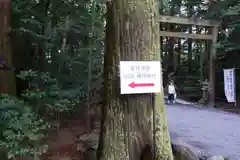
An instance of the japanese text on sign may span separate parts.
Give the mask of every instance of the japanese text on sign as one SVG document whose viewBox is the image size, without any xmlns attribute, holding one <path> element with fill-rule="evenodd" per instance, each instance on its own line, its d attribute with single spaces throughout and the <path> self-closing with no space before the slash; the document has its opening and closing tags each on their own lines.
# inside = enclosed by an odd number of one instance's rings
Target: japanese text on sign
<svg viewBox="0 0 240 160">
<path fill-rule="evenodd" d="M 235 75 L 234 71 L 236 70 L 232 69 L 224 69 L 224 89 L 225 95 L 227 99 L 228 102 L 233 102 L 237 101 L 235 99 L 236 96 L 235 93 L 236 95 L 235 90 Z"/>
<path fill-rule="evenodd" d="M 120 64 L 120 70 L 121 90 L 121 94 L 125 94 L 144 93 L 151 93 L 160 92 L 161 80 L 161 66 L 159 61 L 121 61 Z"/>
</svg>

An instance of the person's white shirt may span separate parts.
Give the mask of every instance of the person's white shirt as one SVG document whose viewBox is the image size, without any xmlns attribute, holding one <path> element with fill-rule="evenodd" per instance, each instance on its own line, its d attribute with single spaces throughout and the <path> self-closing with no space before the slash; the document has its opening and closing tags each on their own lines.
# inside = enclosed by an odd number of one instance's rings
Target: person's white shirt
<svg viewBox="0 0 240 160">
<path fill-rule="evenodd" d="M 168 94 L 176 94 L 176 92 L 175 88 L 173 84 L 169 84 L 171 85 L 168 85 Z"/>
</svg>

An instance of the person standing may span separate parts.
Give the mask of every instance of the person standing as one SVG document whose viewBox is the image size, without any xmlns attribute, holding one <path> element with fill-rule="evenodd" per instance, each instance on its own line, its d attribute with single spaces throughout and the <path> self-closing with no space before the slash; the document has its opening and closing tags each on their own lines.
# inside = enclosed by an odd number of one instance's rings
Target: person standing
<svg viewBox="0 0 240 160">
<path fill-rule="evenodd" d="M 174 85 L 172 80 L 171 82 L 170 80 L 170 82 L 168 86 L 168 103 L 175 103 L 176 94 L 176 90 Z"/>
</svg>

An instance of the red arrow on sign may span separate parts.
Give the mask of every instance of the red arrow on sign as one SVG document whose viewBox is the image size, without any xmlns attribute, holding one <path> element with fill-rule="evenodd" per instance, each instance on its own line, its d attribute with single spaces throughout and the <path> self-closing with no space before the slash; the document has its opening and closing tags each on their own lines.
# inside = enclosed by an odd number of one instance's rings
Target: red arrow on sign
<svg viewBox="0 0 240 160">
<path fill-rule="evenodd" d="M 154 86 L 154 83 L 135 83 L 133 82 L 128 85 L 128 86 L 132 88 L 139 87 L 149 87 Z"/>
</svg>

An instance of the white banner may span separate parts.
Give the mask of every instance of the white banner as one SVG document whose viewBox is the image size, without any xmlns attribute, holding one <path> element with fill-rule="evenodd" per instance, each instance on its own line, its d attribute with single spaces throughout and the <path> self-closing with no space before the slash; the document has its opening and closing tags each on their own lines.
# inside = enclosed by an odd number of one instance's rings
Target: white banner
<svg viewBox="0 0 240 160">
<path fill-rule="evenodd" d="M 235 82 L 235 69 L 233 68 L 231 69 L 223 69 L 224 75 L 224 87 L 225 95 L 227 99 L 228 102 L 236 102 L 236 96 L 235 89 L 236 91 L 235 87 L 236 89 Z"/>
</svg>

